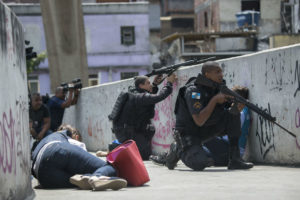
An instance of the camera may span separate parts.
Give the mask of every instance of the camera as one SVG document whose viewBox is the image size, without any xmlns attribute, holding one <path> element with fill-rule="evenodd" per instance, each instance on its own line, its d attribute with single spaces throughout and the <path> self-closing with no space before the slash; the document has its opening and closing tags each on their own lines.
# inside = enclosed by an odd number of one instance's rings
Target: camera
<svg viewBox="0 0 300 200">
<path fill-rule="evenodd" d="M 27 47 L 25 48 L 26 56 L 26 60 L 31 60 L 32 58 L 36 58 L 37 57 L 37 53 L 33 51 L 33 47 Z M 29 45 L 30 43 L 30 41 L 26 40 L 25 41 L 25 45 Z"/>
<path fill-rule="evenodd" d="M 66 82 L 62 83 L 61 84 L 62 89 L 63 87 L 63 92 L 67 92 L 69 90 L 69 86 L 68 83 L 64 83 Z"/>
<path fill-rule="evenodd" d="M 72 82 L 75 89 L 82 89 L 82 86 L 81 79 L 77 78 L 72 81 Z"/>
<path fill-rule="evenodd" d="M 77 78 L 71 81 L 73 82 L 70 83 L 61 83 L 61 87 L 63 88 L 63 92 L 66 92 L 70 89 L 82 89 L 82 86 L 81 79 Z"/>
</svg>

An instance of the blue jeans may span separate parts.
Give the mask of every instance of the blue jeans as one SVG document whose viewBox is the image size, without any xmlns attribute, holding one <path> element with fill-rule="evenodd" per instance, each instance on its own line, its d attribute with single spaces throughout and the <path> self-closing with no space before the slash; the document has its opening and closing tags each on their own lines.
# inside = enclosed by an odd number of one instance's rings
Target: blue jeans
<svg viewBox="0 0 300 200">
<path fill-rule="evenodd" d="M 82 174 L 90 176 L 116 176 L 116 170 L 112 166 L 108 164 L 104 161 L 85 151 L 79 147 L 72 145 L 67 142 L 61 142 L 59 143 L 55 143 L 47 147 L 41 158 L 37 176 L 40 183 L 43 188 L 60 188 L 75 187 L 69 181 L 70 177 L 76 174 Z"/>
</svg>

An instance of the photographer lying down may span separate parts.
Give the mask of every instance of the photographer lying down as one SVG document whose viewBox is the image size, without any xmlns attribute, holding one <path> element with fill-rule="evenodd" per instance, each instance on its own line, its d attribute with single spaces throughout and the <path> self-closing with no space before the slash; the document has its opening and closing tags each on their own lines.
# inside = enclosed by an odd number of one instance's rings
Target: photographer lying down
<svg viewBox="0 0 300 200">
<path fill-rule="evenodd" d="M 77 102 L 82 86 L 80 79 L 74 79 L 71 84 L 61 84 L 61 86 L 57 87 L 55 92 L 55 96 L 51 97 L 48 102 L 48 106 L 50 113 L 51 120 L 51 124 L 50 129 L 55 132 L 62 123 L 64 112 L 66 107 L 67 108 L 71 106 L 71 105 L 75 105 Z M 65 97 L 68 96 L 67 98 Z"/>
<path fill-rule="evenodd" d="M 115 176 L 117 175 L 115 168 L 106 162 L 87 152 L 84 145 L 80 141 L 80 133 L 74 128 L 69 125 L 61 125 L 58 131 L 41 140 L 31 155 L 32 161 L 32 173 L 38 180 L 42 188 L 69 188 L 77 186 L 81 189 L 99 191 L 108 190 L 106 189 L 118 190 L 127 186 L 127 180 Z"/>
</svg>

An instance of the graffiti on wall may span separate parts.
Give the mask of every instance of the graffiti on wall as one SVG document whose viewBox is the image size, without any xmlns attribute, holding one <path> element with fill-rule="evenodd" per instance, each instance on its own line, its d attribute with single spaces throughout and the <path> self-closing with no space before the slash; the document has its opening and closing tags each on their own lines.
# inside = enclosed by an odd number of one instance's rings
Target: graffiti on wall
<svg viewBox="0 0 300 200">
<path fill-rule="evenodd" d="M 300 128 L 300 111 L 298 107 L 295 114 L 295 124 L 296 128 Z"/>
<path fill-rule="evenodd" d="M 30 169 L 30 165 L 29 160 L 30 150 L 28 145 L 26 144 L 29 144 L 29 130 L 28 125 L 29 127 L 28 120 L 28 102 L 21 99 L 21 96 L 16 102 L 16 109 L 17 107 L 16 118 L 17 120 L 15 126 L 16 127 L 15 131 L 17 144 L 16 145 L 16 149 L 17 157 L 20 163 L 20 168 L 21 168 L 23 172 L 27 172 L 28 169 Z"/>
<path fill-rule="evenodd" d="M 0 154 L 0 163 L 2 171 L 4 174 L 9 173 L 9 174 L 13 173 L 16 174 L 16 160 L 15 145 L 15 141 L 14 126 L 15 120 L 13 117 L 12 112 L 10 109 L 8 116 L 5 112 L 2 114 L 2 118 L 0 122 L 0 130 L 1 136 L 0 134 L 1 139 Z"/>
<path fill-rule="evenodd" d="M 294 97 L 295 99 L 298 92 L 299 90 L 300 92 L 300 71 L 298 63 L 298 59 L 296 62 L 295 71 L 295 84 L 297 84 L 297 88 L 294 94 Z M 297 107 L 295 114 L 295 126 L 297 129 L 300 128 L 300 109 L 298 108 Z M 300 143 L 299 145 L 297 138 L 296 140 L 296 144 L 298 148 L 299 150 L 300 148 Z"/>
<path fill-rule="evenodd" d="M 29 146 L 29 134 L 26 128 L 29 124 L 25 125 L 24 122 L 28 121 L 28 117 L 27 102 L 23 101 L 16 101 L 16 113 L 11 108 L 8 113 L 3 112 L 0 120 L 0 168 L 4 174 L 12 174 L 16 175 L 16 171 L 19 166 L 24 173 L 28 173 L 28 169 L 30 169 L 30 164 L 29 157 L 30 153 Z M 17 165 L 17 160 L 19 161 L 19 165 Z"/>
<path fill-rule="evenodd" d="M 103 146 L 105 145 L 104 138 L 103 140 L 104 136 L 104 131 L 102 127 L 104 125 L 102 124 L 103 120 L 97 120 L 95 121 L 91 118 L 89 118 L 88 127 L 88 135 L 91 139 L 92 138 L 98 141 L 99 141 L 100 144 L 98 145 Z"/>
<path fill-rule="evenodd" d="M 153 139 L 152 142 L 153 145 L 159 146 L 165 149 L 168 149 L 170 145 L 167 140 L 168 138 L 172 137 L 173 127 L 174 129 L 175 124 L 175 120 L 173 117 L 172 98 L 170 94 L 163 102 L 162 102 L 156 105 L 155 110 L 155 115 L 153 119 L 154 123 L 156 124 L 155 129 L 156 127 L 156 131 Z"/>
<path fill-rule="evenodd" d="M 184 83 L 184 85 L 187 80 L 189 78 L 185 75 L 178 77 L 178 81 L 173 84 L 173 93 L 166 98 L 166 99 L 159 103 L 155 105 L 155 115 L 153 119 L 153 122 L 155 126 L 156 131 L 154 136 L 152 140 L 152 145 L 161 147 L 164 149 L 169 149 L 170 143 L 169 139 L 172 138 L 173 129 L 175 126 L 175 120 L 173 112 L 172 101 L 173 96 L 178 87 L 178 83 Z M 166 81 L 162 84 L 166 85 Z"/>
<path fill-rule="evenodd" d="M 14 67 L 18 67 L 21 73 L 23 80 L 26 76 L 25 57 L 25 48 L 23 31 L 22 26 L 19 22 L 15 15 L 11 12 L 5 12 L 6 8 L 2 3 L 0 6 L 0 46 L 2 54 L 8 60 L 13 62 L 12 65 Z M 10 17 L 6 15 L 10 13 Z"/>
<path fill-rule="evenodd" d="M 275 150 L 274 134 L 273 127 L 273 123 L 267 120 L 260 116 L 257 117 L 257 122 L 256 137 L 257 137 L 259 141 L 261 156 L 262 154 L 263 158 L 264 160 L 266 156 L 272 149 Z M 271 115 L 270 104 L 268 104 L 268 108 L 267 112 Z"/>
<path fill-rule="evenodd" d="M 273 87 L 269 90 L 276 90 L 281 91 L 283 88 L 283 86 L 293 84 L 293 80 L 291 80 L 284 77 L 286 77 L 288 73 L 292 73 L 292 70 L 288 68 L 288 67 L 285 62 L 286 57 L 285 52 L 279 52 L 278 55 L 269 57 L 266 58 L 265 77 L 265 84 L 270 86 Z"/>
<path fill-rule="evenodd" d="M 24 65 L 25 61 L 25 49 L 23 33 L 22 27 L 17 19 L 13 13 L 11 11 L 11 26 L 13 27 L 12 32 L 12 38 L 13 52 L 15 55 L 16 63 L 14 63 L 20 70 L 21 74 L 23 77 L 24 80 L 26 73 L 26 69 Z"/>
<path fill-rule="evenodd" d="M 294 94 L 294 96 L 295 98 L 298 92 L 299 90 L 300 92 L 300 70 L 298 66 L 298 60 L 296 61 L 295 74 L 295 79 L 294 79 L 296 84 L 298 84 L 297 88 Z"/>
<path fill-rule="evenodd" d="M 6 53 L 7 49 L 6 36 L 6 24 L 7 20 L 6 17 L 5 6 L 2 4 L 0 4 L 0 45 L 2 52 L 2 53 Z"/>
</svg>

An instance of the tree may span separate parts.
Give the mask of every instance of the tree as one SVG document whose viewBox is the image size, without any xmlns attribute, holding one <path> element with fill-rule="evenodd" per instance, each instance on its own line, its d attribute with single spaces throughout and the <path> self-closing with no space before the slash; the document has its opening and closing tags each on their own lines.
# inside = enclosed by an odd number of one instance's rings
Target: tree
<svg viewBox="0 0 300 200">
<path fill-rule="evenodd" d="M 36 56 L 36 57 L 26 60 L 27 72 L 28 73 L 30 73 L 36 70 L 37 70 L 37 69 L 41 62 L 44 62 L 47 57 L 47 56 L 46 52 L 41 52 L 41 53 Z"/>
</svg>

